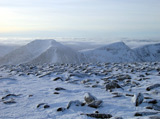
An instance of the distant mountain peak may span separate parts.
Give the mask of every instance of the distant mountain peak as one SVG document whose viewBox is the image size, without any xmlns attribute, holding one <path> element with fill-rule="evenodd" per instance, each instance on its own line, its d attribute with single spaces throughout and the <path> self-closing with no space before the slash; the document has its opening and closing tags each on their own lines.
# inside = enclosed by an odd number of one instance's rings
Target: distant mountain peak
<svg viewBox="0 0 160 119">
<path fill-rule="evenodd" d="M 13 51 L 6 55 L 2 58 L 0 59 L 0 63 L 3 64 L 13 64 L 30 63 L 35 63 L 33 64 L 40 63 L 80 63 L 80 61 L 85 61 L 81 59 L 81 54 L 62 44 L 52 39 L 47 40 L 43 39 L 44 40 L 37 39 L 39 40 L 35 40 Z"/>
</svg>

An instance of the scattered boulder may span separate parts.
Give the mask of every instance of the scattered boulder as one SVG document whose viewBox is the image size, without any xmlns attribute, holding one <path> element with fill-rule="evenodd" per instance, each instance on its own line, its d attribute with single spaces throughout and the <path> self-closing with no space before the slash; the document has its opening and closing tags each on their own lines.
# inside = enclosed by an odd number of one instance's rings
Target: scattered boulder
<svg viewBox="0 0 160 119">
<path fill-rule="evenodd" d="M 85 93 L 84 98 L 84 99 L 88 105 L 89 104 L 97 99 L 95 98 L 97 97 L 95 97 L 89 93 Z"/>
<path fill-rule="evenodd" d="M 56 91 L 67 90 L 61 87 L 59 87 L 55 88 Z"/>
<path fill-rule="evenodd" d="M 76 100 L 74 101 L 70 101 L 67 106 L 67 109 L 69 109 L 72 105 L 77 106 L 82 106 L 82 102 L 78 101 L 80 100 Z"/>
<path fill-rule="evenodd" d="M 136 107 L 137 106 L 138 106 L 143 102 L 144 98 L 144 97 L 142 93 L 138 93 L 137 95 L 136 93 L 132 99 Z"/>
<path fill-rule="evenodd" d="M 107 118 L 111 118 L 113 116 L 110 114 L 104 114 L 96 113 L 92 113 L 90 114 L 82 114 L 80 115 L 84 115 L 95 118 L 100 118 L 104 119 Z"/>
<path fill-rule="evenodd" d="M 160 84 L 156 84 L 152 85 L 146 88 L 147 91 L 149 91 L 156 88 L 160 87 Z"/>
<path fill-rule="evenodd" d="M 115 81 L 113 81 L 109 83 L 106 85 L 106 91 L 111 90 L 117 88 L 123 88 Z"/>
<path fill-rule="evenodd" d="M 59 92 L 54 92 L 54 94 L 59 94 Z"/>
<path fill-rule="evenodd" d="M 131 76 L 129 75 L 121 75 L 117 77 L 117 80 L 122 81 L 126 79 L 131 79 Z"/>
<path fill-rule="evenodd" d="M 34 95 L 31 94 L 29 95 L 28 96 L 28 97 L 32 97 Z"/>
<path fill-rule="evenodd" d="M 150 106 L 147 106 L 146 109 L 154 109 Z"/>
<path fill-rule="evenodd" d="M 17 103 L 12 99 L 8 101 L 3 101 L 4 104 L 12 104 Z"/>
<path fill-rule="evenodd" d="M 2 97 L 2 100 L 9 99 L 7 98 L 16 97 L 20 95 L 12 94 L 7 94 L 6 96 Z"/>
<path fill-rule="evenodd" d="M 100 107 L 103 101 L 101 100 L 96 100 L 98 99 L 89 93 L 86 93 L 84 97 L 85 102 L 87 103 L 89 107 L 96 108 Z"/>
<path fill-rule="evenodd" d="M 136 112 L 134 116 L 145 116 L 158 114 L 160 112 Z"/>
<path fill-rule="evenodd" d="M 159 102 L 155 99 L 148 101 L 148 103 L 155 104 Z"/>
<path fill-rule="evenodd" d="M 44 104 L 44 108 L 49 108 L 50 106 L 46 104 L 45 106 Z"/>
<path fill-rule="evenodd" d="M 61 107 L 57 109 L 57 112 L 61 112 L 65 111 L 65 108 Z"/>
<path fill-rule="evenodd" d="M 46 103 L 41 103 L 37 105 L 37 108 L 39 108 L 43 106 L 43 108 L 46 108 L 44 109 L 51 107 Z"/>
<path fill-rule="evenodd" d="M 37 105 L 37 108 L 42 107 L 40 106 L 47 104 L 45 103 L 41 103 Z"/>
<path fill-rule="evenodd" d="M 97 108 L 100 107 L 103 101 L 99 100 L 95 100 L 97 101 L 94 101 L 88 104 L 89 107 Z"/>
<path fill-rule="evenodd" d="M 127 95 L 125 96 L 134 97 L 134 95 L 132 94 L 125 94 Z"/>
<path fill-rule="evenodd" d="M 55 81 L 59 80 L 63 81 L 61 77 L 57 77 L 52 80 Z"/>
</svg>

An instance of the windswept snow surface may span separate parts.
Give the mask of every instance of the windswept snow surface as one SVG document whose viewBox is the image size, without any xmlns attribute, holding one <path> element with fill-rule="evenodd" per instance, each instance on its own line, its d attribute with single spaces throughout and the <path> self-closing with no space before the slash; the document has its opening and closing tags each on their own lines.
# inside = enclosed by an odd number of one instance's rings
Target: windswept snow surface
<svg viewBox="0 0 160 119">
<path fill-rule="evenodd" d="M 152 114 L 152 112 L 157 112 L 157 110 L 151 109 L 146 109 L 147 106 L 159 106 L 160 104 L 159 98 L 160 92 L 160 88 L 156 87 L 150 91 L 146 91 L 146 87 L 159 83 L 160 71 L 160 63 L 156 62 L 152 63 L 127 63 L 129 64 L 121 63 L 110 63 L 84 64 L 80 65 L 68 64 L 57 65 L 53 64 L 39 65 L 34 66 L 32 65 L 6 65 L 0 67 L 0 119 L 90 119 L 92 118 L 80 114 L 93 113 L 97 111 L 100 113 L 110 114 L 114 117 L 121 117 L 125 119 L 136 119 L 139 118 L 133 115 L 137 112 L 147 112 L 148 114 Z M 69 109 L 65 109 L 70 101 L 80 100 L 77 102 L 84 102 L 85 93 L 89 93 L 94 96 L 99 100 L 103 101 L 102 105 L 96 109 L 86 105 L 82 106 L 76 106 L 73 102 Z M 136 107 L 132 101 L 133 95 L 138 93 L 142 93 L 144 96 L 144 101 L 140 105 Z M 122 88 L 114 88 L 107 91 L 105 89 L 108 83 L 113 81 L 117 82 Z M 160 116 L 159 112 L 158 114 L 143 116 L 142 115 L 142 119 L 147 119 L 152 116 Z M 153 99 L 157 100 L 157 104 L 153 105 L 147 102 Z M 57 111 L 57 109 L 62 107 L 63 111 Z M 7 105 L 6 101 L 11 101 L 13 102 Z M 46 104 L 50 107 L 44 108 L 44 104 Z"/>
</svg>

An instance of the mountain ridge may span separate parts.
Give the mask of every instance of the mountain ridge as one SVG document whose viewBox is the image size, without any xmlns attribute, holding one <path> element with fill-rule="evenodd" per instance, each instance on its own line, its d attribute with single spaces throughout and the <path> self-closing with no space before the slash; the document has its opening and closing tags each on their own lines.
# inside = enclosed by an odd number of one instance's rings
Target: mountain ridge
<svg viewBox="0 0 160 119">
<path fill-rule="evenodd" d="M 9 64 L 20 64 L 27 63 L 34 64 L 55 63 L 81 63 L 90 62 L 94 63 L 99 62 L 115 62 L 119 63 L 128 62 L 135 62 L 160 61 L 160 43 L 147 45 L 143 46 L 133 49 L 129 48 L 124 42 L 117 42 L 110 44 L 105 45 L 101 47 L 90 50 L 81 51 L 79 52 L 52 39 L 41 40 L 39 39 L 31 42 L 26 45 L 20 47 L 5 55 L 4 57 L 0 58 L 0 65 Z"/>
</svg>

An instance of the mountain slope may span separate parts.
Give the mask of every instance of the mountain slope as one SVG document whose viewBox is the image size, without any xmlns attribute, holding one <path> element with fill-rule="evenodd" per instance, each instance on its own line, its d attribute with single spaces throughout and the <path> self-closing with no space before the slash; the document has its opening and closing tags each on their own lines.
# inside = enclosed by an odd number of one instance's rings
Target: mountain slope
<svg viewBox="0 0 160 119">
<path fill-rule="evenodd" d="M 110 44 L 96 49 L 87 51 L 83 51 L 82 53 L 87 57 L 88 57 L 89 61 L 94 62 L 131 62 L 140 61 L 140 59 L 136 54 L 135 52 L 122 42 L 115 42 L 117 43 Z"/>
<path fill-rule="evenodd" d="M 43 41 L 45 40 L 36 40 L 34 41 L 33 41 L 24 46 L 21 47 L 13 51 L 6 55 L 2 58 L 0 59 L 0 63 L 3 64 L 16 64 L 25 63 L 35 58 L 50 47 L 51 40 Z"/>
<path fill-rule="evenodd" d="M 148 62 L 146 61 L 151 62 L 156 61 L 160 61 L 160 43 L 156 44 L 153 44 L 147 45 L 137 48 L 134 49 L 134 50 L 137 54 L 137 55 L 141 57 L 142 61 L 144 61 Z"/>
<path fill-rule="evenodd" d="M 0 44 L 0 57 L 2 57 L 14 50 L 20 47 L 21 46 L 15 45 L 8 45 Z"/>
<path fill-rule="evenodd" d="M 51 63 L 80 63 L 84 61 L 85 61 L 83 55 L 82 55 L 79 53 L 75 51 L 70 48 L 59 43 L 55 44 L 57 45 L 51 44 L 53 45 L 39 56 L 31 61 L 30 63 L 36 64 Z"/>
<path fill-rule="evenodd" d="M 30 63 L 63 63 L 74 62 L 76 63 L 80 61 L 78 58 L 81 58 L 78 53 L 67 47 L 59 43 L 54 40 L 35 40 L 26 45 L 19 48 L 6 55 L 2 58 L 0 60 L 0 64 L 13 64 Z"/>
</svg>

